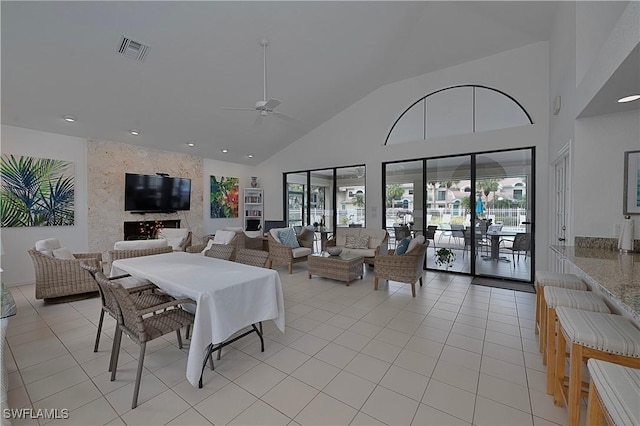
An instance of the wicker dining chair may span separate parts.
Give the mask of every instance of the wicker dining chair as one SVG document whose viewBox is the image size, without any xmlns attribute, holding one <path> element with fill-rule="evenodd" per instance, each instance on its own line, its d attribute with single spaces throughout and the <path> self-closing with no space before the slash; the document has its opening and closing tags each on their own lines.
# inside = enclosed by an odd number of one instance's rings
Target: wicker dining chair
<svg viewBox="0 0 640 426">
<path fill-rule="evenodd" d="M 123 332 L 140 346 L 137 371 L 132 404 L 132 409 L 136 408 L 137 404 L 147 342 L 172 332 L 176 332 L 177 334 L 179 348 L 182 348 L 182 341 L 179 330 L 184 327 L 193 325 L 195 315 L 180 307 L 187 304 L 195 304 L 196 302 L 190 299 L 177 299 L 164 303 L 146 308 L 142 308 L 136 304 L 134 296 L 118 282 L 110 283 L 103 273 L 97 272 L 96 277 L 98 283 L 110 289 L 117 303 L 117 311 L 118 325 L 114 339 L 114 348 L 112 352 L 111 382 L 115 380 L 122 336 Z"/>
<path fill-rule="evenodd" d="M 259 250 L 247 249 L 239 249 L 235 261 L 240 263 L 253 266 L 266 268 L 268 262 L 269 256 L 269 252 Z"/>
<path fill-rule="evenodd" d="M 174 298 L 161 292 L 154 284 L 146 280 L 132 277 L 129 275 L 121 275 L 116 277 L 106 278 L 110 282 L 116 282 L 121 284 L 130 293 L 134 296 L 134 301 L 139 308 L 147 308 L 174 300 Z M 102 304 L 94 348 L 94 352 L 98 351 L 105 312 L 117 321 L 117 305 L 114 297 L 109 289 L 100 284 L 96 278 L 96 274 L 100 271 L 96 266 L 85 263 L 81 263 L 81 267 L 89 272 L 95 281 L 98 288 Z M 111 363 L 108 370 L 111 371 Z"/>
</svg>

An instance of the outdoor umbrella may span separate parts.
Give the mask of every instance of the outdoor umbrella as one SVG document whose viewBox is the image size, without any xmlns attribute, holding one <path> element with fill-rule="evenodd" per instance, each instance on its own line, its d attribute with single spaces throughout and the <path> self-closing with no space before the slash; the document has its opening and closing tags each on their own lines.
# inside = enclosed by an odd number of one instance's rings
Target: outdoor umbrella
<svg viewBox="0 0 640 426">
<path fill-rule="evenodd" d="M 482 215 L 483 213 L 483 202 L 480 196 L 477 197 L 475 209 L 476 215 Z"/>
</svg>

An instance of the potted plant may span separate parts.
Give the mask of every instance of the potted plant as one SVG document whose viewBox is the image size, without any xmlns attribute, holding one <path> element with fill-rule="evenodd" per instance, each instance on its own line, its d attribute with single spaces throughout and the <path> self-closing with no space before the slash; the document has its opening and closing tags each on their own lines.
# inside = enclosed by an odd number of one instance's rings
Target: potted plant
<svg viewBox="0 0 640 426">
<path fill-rule="evenodd" d="M 455 261 L 456 257 L 455 252 L 447 248 L 441 248 L 436 250 L 434 255 L 435 257 L 435 262 L 437 266 L 446 266 L 447 271 L 449 267 L 452 266 Z"/>
</svg>

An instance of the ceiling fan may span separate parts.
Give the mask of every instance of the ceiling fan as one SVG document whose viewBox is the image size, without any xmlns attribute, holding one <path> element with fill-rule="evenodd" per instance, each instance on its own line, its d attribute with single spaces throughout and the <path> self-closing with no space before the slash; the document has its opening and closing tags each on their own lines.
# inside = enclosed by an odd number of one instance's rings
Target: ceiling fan
<svg viewBox="0 0 640 426">
<path fill-rule="evenodd" d="M 266 52 L 266 48 L 269 43 L 267 39 L 261 39 L 260 44 L 263 48 L 263 99 L 256 102 L 253 108 L 243 107 L 245 108 L 226 107 L 220 108 L 224 110 L 236 110 L 255 111 L 259 112 L 254 125 L 258 125 L 262 122 L 263 118 L 269 115 L 274 115 L 286 119 L 300 122 L 300 120 L 282 112 L 274 110 L 275 108 L 281 104 L 281 101 L 273 98 L 267 98 L 267 71 Z"/>
</svg>

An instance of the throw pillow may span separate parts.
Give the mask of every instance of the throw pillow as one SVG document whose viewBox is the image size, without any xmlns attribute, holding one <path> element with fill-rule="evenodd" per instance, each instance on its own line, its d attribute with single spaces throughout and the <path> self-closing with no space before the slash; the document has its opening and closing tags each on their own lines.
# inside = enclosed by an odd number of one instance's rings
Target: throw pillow
<svg viewBox="0 0 640 426">
<path fill-rule="evenodd" d="M 424 244 L 425 240 L 424 236 L 422 235 L 417 236 L 417 237 L 410 241 L 409 246 L 407 249 L 406 253 L 408 253 L 410 252 L 419 245 Z"/>
<path fill-rule="evenodd" d="M 357 236 L 347 235 L 346 238 L 345 248 L 358 249 L 368 249 L 369 237 L 367 236 L 363 237 Z"/>
<path fill-rule="evenodd" d="M 395 255 L 403 255 L 406 253 L 409 246 L 411 239 L 412 241 L 411 237 L 406 237 L 400 241 L 397 246 L 395 251 Z"/>
<path fill-rule="evenodd" d="M 69 249 L 65 247 L 62 247 L 57 249 L 53 250 L 53 256 L 54 258 L 63 259 L 75 259 L 75 258 Z"/>
<path fill-rule="evenodd" d="M 292 248 L 299 248 L 300 246 L 296 237 L 295 232 L 291 227 L 287 229 L 278 231 L 278 237 L 281 243 L 286 246 Z"/>
</svg>

